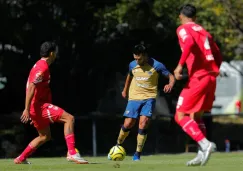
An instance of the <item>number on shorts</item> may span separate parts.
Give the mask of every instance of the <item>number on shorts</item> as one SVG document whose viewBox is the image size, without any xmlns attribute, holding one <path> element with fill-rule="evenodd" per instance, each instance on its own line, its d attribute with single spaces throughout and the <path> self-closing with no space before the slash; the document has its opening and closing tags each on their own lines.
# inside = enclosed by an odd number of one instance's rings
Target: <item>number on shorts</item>
<svg viewBox="0 0 243 171">
<path fill-rule="evenodd" d="M 180 108 L 180 107 L 183 103 L 184 98 L 180 96 L 179 96 L 177 104 L 177 107 L 175 108 Z"/>
</svg>

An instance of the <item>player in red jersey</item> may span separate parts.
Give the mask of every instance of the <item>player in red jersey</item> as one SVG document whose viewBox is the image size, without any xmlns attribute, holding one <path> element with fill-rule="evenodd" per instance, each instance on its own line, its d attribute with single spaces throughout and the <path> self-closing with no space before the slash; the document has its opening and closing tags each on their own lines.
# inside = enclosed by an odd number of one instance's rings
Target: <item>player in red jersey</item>
<svg viewBox="0 0 243 171">
<path fill-rule="evenodd" d="M 14 161 L 15 164 L 31 164 L 26 159 L 40 146 L 46 142 L 51 139 L 50 123 L 59 122 L 64 123 L 64 133 L 67 146 L 68 150 L 67 160 L 72 161 L 79 164 L 86 164 L 89 162 L 82 158 L 75 148 L 74 123 L 74 117 L 70 114 L 65 111 L 61 108 L 52 104 L 51 91 L 49 87 L 50 78 L 49 65 L 53 63 L 56 57 L 56 44 L 52 42 L 44 42 L 40 48 L 40 54 L 41 58 L 33 67 L 30 72 L 26 87 L 26 93 L 25 108 L 21 117 L 21 122 L 26 123 L 30 120 L 32 125 L 37 129 L 39 136 L 32 140 L 20 156 L 17 157 Z"/>
<path fill-rule="evenodd" d="M 219 74 L 219 69 L 222 61 L 222 57 L 218 47 L 209 33 L 201 26 L 195 23 L 196 15 L 196 8 L 192 5 L 188 4 L 181 7 L 179 17 L 182 25 L 178 27 L 177 32 L 180 46 L 182 50 L 182 54 L 178 65 L 174 71 L 175 76 L 177 80 L 182 79 L 182 74 L 183 65 L 186 64 L 188 69 L 189 80 L 187 84 L 183 89 L 179 97 L 177 104 L 175 118 L 176 121 L 188 135 L 198 143 L 200 154 L 194 159 L 188 162 L 187 165 L 206 165 L 211 153 L 216 149 L 216 145 L 205 138 L 205 126 L 201 118 L 204 111 L 210 111 L 214 100 L 214 95 L 216 87 L 216 78 Z"/>
</svg>

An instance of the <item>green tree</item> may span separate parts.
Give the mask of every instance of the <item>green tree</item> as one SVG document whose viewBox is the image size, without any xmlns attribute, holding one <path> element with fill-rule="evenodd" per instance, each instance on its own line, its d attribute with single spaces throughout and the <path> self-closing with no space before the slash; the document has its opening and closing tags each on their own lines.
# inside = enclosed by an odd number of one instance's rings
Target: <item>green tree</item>
<svg viewBox="0 0 243 171">
<path fill-rule="evenodd" d="M 158 38 L 165 39 L 170 36 L 173 40 L 175 33 L 175 28 L 179 25 L 178 16 L 178 10 L 181 5 L 188 3 L 194 4 L 198 9 L 197 22 L 204 26 L 214 37 L 220 46 L 225 60 L 239 59 L 243 59 L 242 50 L 238 49 L 242 47 L 243 21 L 243 2 L 242 0 L 178 0 L 163 0 L 143 1 L 137 0 L 133 1 L 127 0 L 122 0 L 114 7 L 108 7 L 104 9 L 101 9 L 94 15 L 100 19 L 100 29 L 106 30 L 114 30 L 117 24 L 127 23 L 129 29 L 139 28 L 142 29 L 148 27 L 156 30 L 159 35 L 161 31 L 164 33 L 162 37 L 158 36 Z M 142 4 L 147 3 L 147 8 L 143 8 Z"/>
</svg>

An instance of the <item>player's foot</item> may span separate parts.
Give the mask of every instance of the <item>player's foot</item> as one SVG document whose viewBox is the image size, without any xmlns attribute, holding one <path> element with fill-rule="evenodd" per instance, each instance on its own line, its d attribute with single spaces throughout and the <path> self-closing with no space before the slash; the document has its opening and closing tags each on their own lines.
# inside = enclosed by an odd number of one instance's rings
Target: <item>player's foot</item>
<svg viewBox="0 0 243 171">
<path fill-rule="evenodd" d="M 67 159 L 68 161 L 77 163 L 78 164 L 88 164 L 88 161 L 82 158 L 79 153 L 77 153 L 73 155 L 70 155 L 68 152 Z"/>
<path fill-rule="evenodd" d="M 140 155 L 136 153 L 135 153 L 132 159 L 134 161 L 140 161 Z"/>
<path fill-rule="evenodd" d="M 25 160 L 22 161 L 18 158 L 20 157 L 18 157 L 14 159 L 14 163 L 17 164 L 31 164 L 29 161 Z"/>
<path fill-rule="evenodd" d="M 186 165 L 189 166 L 196 166 L 200 165 L 203 158 L 203 152 L 200 150 L 199 150 L 196 157 L 189 161 L 188 161 Z"/>
<path fill-rule="evenodd" d="M 215 152 L 216 150 L 216 144 L 212 142 L 210 142 L 207 148 L 203 150 L 203 157 L 201 162 L 201 166 L 202 166 L 206 165 L 211 155 L 211 153 Z"/>
</svg>

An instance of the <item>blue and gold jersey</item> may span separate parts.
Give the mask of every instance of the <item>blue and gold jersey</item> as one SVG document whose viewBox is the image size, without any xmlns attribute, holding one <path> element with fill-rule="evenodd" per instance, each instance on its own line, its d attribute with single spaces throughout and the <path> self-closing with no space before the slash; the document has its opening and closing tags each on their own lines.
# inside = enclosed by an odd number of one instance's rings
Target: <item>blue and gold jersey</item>
<svg viewBox="0 0 243 171">
<path fill-rule="evenodd" d="M 158 81 L 159 75 L 162 75 L 167 77 L 170 73 L 163 64 L 159 62 L 152 58 L 150 58 L 148 62 L 144 65 L 141 65 L 141 66 L 137 64 L 136 60 L 132 61 L 129 65 L 129 70 L 130 76 L 134 77 L 133 78 L 130 85 L 129 90 L 129 100 L 141 100 L 153 98 L 157 98 L 156 97 L 158 93 Z"/>
</svg>

